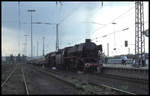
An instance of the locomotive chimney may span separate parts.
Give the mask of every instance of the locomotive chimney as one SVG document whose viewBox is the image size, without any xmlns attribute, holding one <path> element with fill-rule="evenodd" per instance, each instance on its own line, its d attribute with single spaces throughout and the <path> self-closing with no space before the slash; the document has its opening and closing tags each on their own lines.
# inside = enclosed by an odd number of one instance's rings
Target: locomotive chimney
<svg viewBox="0 0 150 96">
<path fill-rule="evenodd" d="M 85 39 L 85 42 L 91 42 L 91 39 Z"/>
</svg>

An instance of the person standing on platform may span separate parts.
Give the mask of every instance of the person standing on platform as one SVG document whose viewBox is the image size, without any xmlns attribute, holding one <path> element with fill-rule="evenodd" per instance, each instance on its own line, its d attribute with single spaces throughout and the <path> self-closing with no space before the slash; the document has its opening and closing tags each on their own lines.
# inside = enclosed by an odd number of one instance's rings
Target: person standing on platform
<svg viewBox="0 0 150 96">
<path fill-rule="evenodd" d="M 145 54 L 142 54 L 142 67 L 146 66 L 145 65 L 145 59 L 146 61 L 145 57 Z"/>
<path fill-rule="evenodd" d="M 122 61 L 122 65 L 124 65 L 125 60 L 124 62 L 124 56 L 121 56 Z"/>
<path fill-rule="evenodd" d="M 121 56 L 123 66 L 124 65 L 126 65 L 127 57 L 125 56 Z"/>
<path fill-rule="evenodd" d="M 103 65 L 104 63 L 104 58 L 105 60 L 104 56 L 101 55 L 99 61 L 99 67 L 97 67 L 97 72 L 100 73 L 102 72 Z"/>
<path fill-rule="evenodd" d="M 133 57 L 132 64 L 132 66 L 136 66 L 135 57 Z"/>
<path fill-rule="evenodd" d="M 138 67 L 143 66 L 141 64 L 142 58 L 141 54 L 140 56 L 139 54 L 138 64 L 139 62 Z"/>
<path fill-rule="evenodd" d="M 126 66 L 127 62 L 127 56 L 124 56 L 124 59 L 125 63 L 124 63 Z"/>
</svg>

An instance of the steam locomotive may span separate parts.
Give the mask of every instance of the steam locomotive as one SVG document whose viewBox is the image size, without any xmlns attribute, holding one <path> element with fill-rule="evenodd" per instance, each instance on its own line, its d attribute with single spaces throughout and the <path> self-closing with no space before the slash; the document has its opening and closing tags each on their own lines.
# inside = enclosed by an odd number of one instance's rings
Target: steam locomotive
<svg viewBox="0 0 150 96">
<path fill-rule="evenodd" d="M 85 43 L 78 44 L 74 46 L 63 48 L 65 49 L 61 49 L 55 52 L 48 53 L 45 57 L 46 62 L 46 66 L 51 67 L 56 67 L 58 69 L 74 71 L 80 71 L 84 72 L 88 71 L 93 72 L 97 71 L 97 69 L 100 65 L 99 64 L 100 56 L 102 52 L 102 45 L 98 45 L 98 46 L 89 39 L 87 39 L 86 38 Z"/>
</svg>

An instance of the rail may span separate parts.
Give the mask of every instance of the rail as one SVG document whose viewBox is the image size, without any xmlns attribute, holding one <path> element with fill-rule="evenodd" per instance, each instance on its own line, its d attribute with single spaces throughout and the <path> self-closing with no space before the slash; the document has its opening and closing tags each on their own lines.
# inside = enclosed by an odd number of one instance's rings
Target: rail
<svg viewBox="0 0 150 96">
<path fill-rule="evenodd" d="M 115 91 L 123 94 L 132 95 L 137 95 L 134 93 L 130 92 L 119 89 L 106 85 L 102 84 L 98 84 L 91 82 L 88 83 L 98 86 L 99 86 L 110 89 L 113 91 Z"/>
<path fill-rule="evenodd" d="M 10 79 L 17 69 L 17 65 L 16 68 L 12 71 L 1 85 L 1 88 L 6 84 L 9 79 L 10 81 Z M 26 81 L 23 69 L 23 66 L 21 69 L 24 83 L 27 96 L 28 94 L 29 96 L 29 92 Z"/>
<path fill-rule="evenodd" d="M 3 87 L 10 78 L 14 72 L 15 72 L 17 68 L 15 68 L 8 76 L 5 80 L 1 85 L 1 89 Z"/>
<path fill-rule="evenodd" d="M 22 74 L 25 87 L 26 91 L 26 94 L 29 95 L 29 91 L 26 81 L 23 69 L 23 66 L 22 68 Z"/>
<path fill-rule="evenodd" d="M 110 74 L 102 74 L 104 75 L 101 74 L 102 77 L 105 77 L 115 79 L 128 81 L 132 82 L 136 83 L 135 82 L 143 84 L 148 84 L 149 82 L 149 80 L 138 78 L 134 78 L 123 76 L 114 75 Z M 98 75 L 100 74 L 96 74 L 94 75 Z"/>
</svg>

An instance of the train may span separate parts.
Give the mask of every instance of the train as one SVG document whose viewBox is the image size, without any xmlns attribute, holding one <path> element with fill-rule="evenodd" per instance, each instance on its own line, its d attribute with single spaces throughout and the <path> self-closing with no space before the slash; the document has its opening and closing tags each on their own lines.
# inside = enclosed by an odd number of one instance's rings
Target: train
<svg viewBox="0 0 150 96">
<path fill-rule="evenodd" d="M 102 45 L 97 45 L 93 42 L 91 42 L 91 39 L 86 39 L 84 43 L 77 44 L 73 46 L 66 47 L 62 49 L 57 50 L 59 51 L 51 52 L 45 55 L 45 65 L 43 66 L 50 67 L 56 67 L 58 69 L 69 71 L 74 71 L 91 72 L 96 72 L 98 68 L 99 66 L 100 68 L 99 60 L 101 59 L 100 56 L 102 53 Z"/>
<path fill-rule="evenodd" d="M 122 59 L 108 59 L 107 62 L 107 64 L 122 64 Z M 126 64 L 132 64 L 133 60 L 131 59 L 127 59 Z"/>
<path fill-rule="evenodd" d="M 38 66 L 45 66 L 46 65 L 46 61 L 44 56 L 40 56 L 37 58 L 31 58 L 33 59 L 29 58 L 32 59 L 27 62 L 28 64 L 32 64 Z"/>
</svg>

